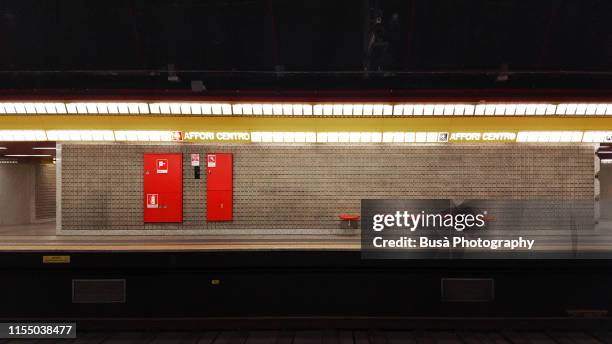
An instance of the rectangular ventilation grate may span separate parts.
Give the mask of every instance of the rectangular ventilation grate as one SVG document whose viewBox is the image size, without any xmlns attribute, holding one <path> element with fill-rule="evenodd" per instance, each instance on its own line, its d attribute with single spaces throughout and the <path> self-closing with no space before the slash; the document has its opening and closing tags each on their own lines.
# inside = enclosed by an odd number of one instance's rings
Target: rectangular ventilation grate
<svg viewBox="0 0 612 344">
<path fill-rule="evenodd" d="M 126 279 L 72 279 L 72 303 L 126 303 Z"/>
</svg>

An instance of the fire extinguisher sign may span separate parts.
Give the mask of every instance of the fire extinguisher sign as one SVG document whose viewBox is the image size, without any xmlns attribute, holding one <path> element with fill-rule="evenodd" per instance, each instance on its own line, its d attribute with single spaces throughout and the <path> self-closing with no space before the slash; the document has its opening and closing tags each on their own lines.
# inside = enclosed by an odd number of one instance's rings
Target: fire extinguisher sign
<svg viewBox="0 0 612 344">
<path fill-rule="evenodd" d="M 168 159 L 158 159 L 157 158 L 156 163 L 157 174 L 167 174 L 168 172 Z"/>
<path fill-rule="evenodd" d="M 212 168 L 216 167 L 216 155 L 214 154 L 210 154 L 208 155 L 207 156 L 207 167 Z"/>
<path fill-rule="evenodd" d="M 158 208 L 159 202 L 159 198 L 158 194 L 147 194 L 147 208 Z"/>
</svg>

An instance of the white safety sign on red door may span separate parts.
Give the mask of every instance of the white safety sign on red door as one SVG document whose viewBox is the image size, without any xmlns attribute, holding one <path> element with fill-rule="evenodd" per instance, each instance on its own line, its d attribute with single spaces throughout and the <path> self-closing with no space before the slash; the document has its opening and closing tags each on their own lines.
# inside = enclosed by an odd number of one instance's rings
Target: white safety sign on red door
<svg viewBox="0 0 612 344">
<path fill-rule="evenodd" d="M 159 202 L 159 198 L 158 194 L 147 194 L 147 208 L 158 208 Z"/>
<path fill-rule="evenodd" d="M 198 154 L 191 154 L 191 166 L 200 166 L 200 155 Z"/>
<path fill-rule="evenodd" d="M 167 174 L 168 172 L 168 159 L 158 159 L 157 158 L 156 163 L 157 174 Z"/>
<path fill-rule="evenodd" d="M 207 167 L 212 167 L 212 168 L 216 167 L 216 155 L 212 154 L 208 155 L 207 156 Z"/>
</svg>

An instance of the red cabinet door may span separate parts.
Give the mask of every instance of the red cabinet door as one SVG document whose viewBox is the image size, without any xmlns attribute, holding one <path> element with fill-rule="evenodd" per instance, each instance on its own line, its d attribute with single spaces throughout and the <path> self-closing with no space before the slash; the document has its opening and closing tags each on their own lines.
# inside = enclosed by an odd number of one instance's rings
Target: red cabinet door
<svg viewBox="0 0 612 344">
<path fill-rule="evenodd" d="M 222 190 L 209 190 L 207 193 L 207 221 L 232 221 L 232 191 Z"/>
<path fill-rule="evenodd" d="M 207 190 L 232 190 L 232 180 L 233 170 L 232 155 L 227 153 L 218 153 L 214 154 L 207 154 L 206 166 L 207 174 Z"/>
<path fill-rule="evenodd" d="M 182 153 L 158 154 L 147 154 L 144 154 L 144 223 L 164 222 L 173 223 L 182 222 Z"/>
<path fill-rule="evenodd" d="M 233 216 L 232 212 L 233 176 L 233 162 L 232 155 L 228 153 L 215 153 L 211 154 L 207 154 L 206 160 L 207 190 L 207 221 L 232 221 Z"/>
</svg>

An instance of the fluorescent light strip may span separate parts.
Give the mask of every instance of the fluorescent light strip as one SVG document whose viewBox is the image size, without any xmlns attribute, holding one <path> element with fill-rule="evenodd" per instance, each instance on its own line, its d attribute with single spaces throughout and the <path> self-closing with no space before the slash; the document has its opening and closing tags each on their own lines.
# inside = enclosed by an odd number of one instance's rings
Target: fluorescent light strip
<svg viewBox="0 0 612 344">
<path fill-rule="evenodd" d="M 489 116 L 501 116 L 544 115 L 548 116 L 573 115 L 599 116 L 612 115 L 612 103 L 562 103 L 558 104 L 544 103 L 516 103 L 512 104 L 496 103 L 462 104 L 434 103 L 392 104 L 342 103 L 308 104 L 294 103 L 270 103 L 258 104 L 244 103 L 186 102 L 69 102 L 0 102 L 0 114 L 109 114 L 113 115 L 126 114 L 132 115 L 145 114 L 177 115 L 252 116 L 262 115 L 285 116 L 417 116 L 421 115 L 432 116 L 462 116 L 466 115 Z"/>
<path fill-rule="evenodd" d="M 8 154 L 3 156 L 7 157 L 52 157 L 52 155 L 40 154 Z"/>
</svg>

